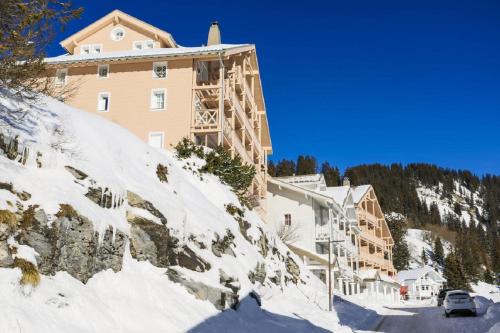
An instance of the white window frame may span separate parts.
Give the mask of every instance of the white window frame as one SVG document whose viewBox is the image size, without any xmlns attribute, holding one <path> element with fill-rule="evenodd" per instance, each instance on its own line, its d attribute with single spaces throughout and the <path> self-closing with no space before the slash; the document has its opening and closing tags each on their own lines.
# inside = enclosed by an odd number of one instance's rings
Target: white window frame
<svg viewBox="0 0 500 333">
<path fill-rule="evenodd" d="M 125 29 L 121 26 L 116 26 L 111 30 L 110 35 L 111 39 L 116 42 L 123 40 L 125 37 L 126 33 Z M 117 39 L 116 40 L 115 35 L 118 30 L 121 30 L 123 32 L 123 36 L 119 39 Z"/>
<path fill-rule="evenodd" d="M 109 78 L 109 64 L 99 64 L 98 67 L 97 73 L 97 77 L 100 79 Z M 102 67 L 106 67 L 107 69 L 107 71 L 106 76 L 102 76 L 100 75 L 100 71 Z"/>
<path fill-rule="evenodd" d="M 87 54 L 91 54 L 92 48 L 91 50 L 91 45 L 89 44 L 85 44 L 80 46 L 80 54 L 84 55 Z M 88 50 L 88 52 L 84 52 L 84 50 Z"/>
<path fill-rule="evenodd" d="M 152 76 L 155 79 L 166 79 L 168 76 L 168 62 L 164 61 L 165 62 L 155 62 L 153 63 Z M 159 66 L 165 66 L 165 76 L 163 77 L 158 77 L 156 71 L 156 67 Z"/>
<path fill-rule="evenodd" d="M 100 112 L 108 112 L 110 111 L 110 107 L 111 93 L 109 92 L 99 92 L 97 98 L 97 111 Z M 101 98 L 102 95 L 107 95 L 108 97 L 107 109 L 105 110 L 100 110 L 99 105 Z"/>
<path fill-rule="evenodd" d="M 67 84 L 68 80 L 68 69 L 66 68 L 58 69 L 56 69 L 55 81 L 55 85 L 58 86 L 63 86 Z M 59 73 L 64 73 L 64 82 L 60 82 L 59 79 Z"/>
<path fill-rule="evenodd" d="M 133 45 L 132 49 L 135 50 L 142 50 L 144 49 L 144 45 L 143 41 L 133 41 Z M 135 45 L 140 45 L 141 48 L 140 49 L 135 47 L 137 46 Z"/>
<path fill-rule="evenodd" d="M 155 45 L 155 44 L 154 40 L 146 40 L 144 41 L 143 42 L 143 49 L 154 49 Z M 147 43 L 151 43 L 152 46 L 150 48 L 146 46 L 149 44 Z"/>
<path fill-rule="evenodd" d="M 91 53 L 94 54 L 99 54 L 103 52 L 103 48 L 102 44 L 92 44 L 91 49 Z M 98 47 L 100 51 L 98 52 L 96 52 L 96 47 Z"/>
<path fill-rule="evenodd" d="M 162 111 L 166 110 L 167 104 L 167 89 L 165 88 L 156 88 L 151 90 L 150 99 L 150 110 L 154 112 Z M 155 93 L 157 93 L 158 92 L 163 92 L 164 99 L 163 102 L 163 108 L 156 108 L 155 99 Z"/>
<path fill-rule="evenodd" d="M 161 140 L 161 145 L 160 149 L 164 149 L 165 143 L 165 132 L 161 131 L 157 131 L 153 132 L 149 132 L 148 135 L 148 144 L 150 144 L 150 140 L 152 136 L 161 135 L 162 141 Z"/>
</svg>

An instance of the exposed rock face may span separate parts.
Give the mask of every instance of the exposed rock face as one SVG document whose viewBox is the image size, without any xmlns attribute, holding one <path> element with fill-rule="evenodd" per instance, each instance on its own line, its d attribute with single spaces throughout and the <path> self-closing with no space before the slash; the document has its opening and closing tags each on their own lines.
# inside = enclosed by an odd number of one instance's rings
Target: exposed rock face
<svg viewBox="0 0 500 333">
<path fill-rule="evenodd" d="M 249 272 L 248 277 L 249 279 L 252 283 L 259 282 L 263 285 L 266 278 L 266 274 L 267 275 L 265 267 L 265 263 L 258 263 L 255 269 L 254 270 Z"/>
<path fill-rule="evenodd" d="M 171 241 L 169 231 L 165 225 L 157 224 L 147 219 L 130 214 L 127 214 L 127 219 L 131 225 L 130 234 L 130 249 L 132 257 L 138 260 L 143 261 L 148 260 L 154 265 L 160 267 L 167 267 L 171 260 L 168 256 L 170 247 L 174 246 Z"/>
<path fill-rule="evenodd" d="M 263 256 L 263 257 L 267 257 L 269 249 L 269 245 L 268 240 L 264 232 L 259 228 L 261 232 L 261 236 L 258 241 L 259 251 Z"/>
<path fill-rule="evenodd" d="M 300 279 L 300 269 L 296 262 L 289 256 L 287 256 L 285 262 L 287 273 L 292 277 L 285 277 L 285 281 L 291 280 L 292 282 L 296 284 Z"/>
<path fill-rule="evenodd" d="M 132 257 L 138 260 L 149 260 L 154 266 L 163 267 L 178 265 L 196 271 L 202 272 L 210 269 L 210 264 L 201 259 L 194 251 L 185 245 L 180 248 L 178 239 L 172 236 L 166 226 L 129 213 L 128 220 L 131 225 L 130 238 L 130 248 Z"/>
<path fill-rule="evenodd" d="M 94 231 L 92 222 L 85 217 L 80 215 L 76 218 L 58 217 L 49 228 L 46 215 L 42 210 L 38 210 L 34 215 L 31 223 L 27 223 L 17 237 L 18 242 L 33 247 L 38 254 L 37 262 L 39 270 L 42 274 L 52 275 L 59 271 L 66 271 L 75 278 L 85 283 L 97 272 L 111 268 L 116 272 L 121 270 L 126 237 L 122 232 L 115 230 L 114 236 L 111 228 L 105 231 L 101 242 L 99 242 L 99 234 Z"/>
<path fill-rule="evenodd" d="M 0 267 L 7 267 L 11 266 L 14 262 L 8 245 L 6 240 L 0 240 Z M 0 229 L 2 225 L 0 223 Z"/>
<path fill-rule="evenodd" d="M 235 237 L 228 228 L 226 235 L 222 238 L 220 238 L 217 234 L 216 238 L 217 239 L 212 242 L 212 251 L 217 257 L 221 257 L 223 253 L 224 254 L 235 256 L 235 254 L 231 247 L 233 243 Z"/>
<path fill-rule="evenodd" d="M 78 180 L 83 180 L 87 178 L 88 176 L 88 175 L 81 171 L 71 166 L 65 166 L 65 169 L 73 175 L 73 177 L 77 179 Z"/>
<path fill-rule="evenodd" d="M 206 285 L 202 283 L 186 278 L 177 271 L 175 269 L 169 268 L 166 273 L 169 279 L 184 286 L 188 292 L 195 296 L 197 299 L 210 301 L 217 309 L 222 310 L 229 307 L 234 308 L 238 302 L 238 294 L 229 290 L 225 290 Z"/>
<path fill-rule="evenodd" d="M 23 201 L 26 201 L 30 199 L 32 195 L 27 192 L 23 191 L 19 192 L 15 190 L 13 185 L 10 183 L 4 183 L 0 182 L 0 189 L 9 191 L 11 193 L 15 195 L 20 199 Z"/>
<path fill-rule="evenodd" d="M 85 195 L 86 197 L 101 207 L 109 209 L 113 208 L 117 208 L 123 204 L 123 199 L 120 198 L 116 200 L 112 192 L 109 188 L 95 187 L 89 187 L 88 191 Z"/>
<path fill-rule="evenodd" d="M 144 199 L 135 193 L 130 191 L 127 191 L 127 198 L 129 206 L 133 207 L 138 208 L 144 209 L 149 212 L 154 216 L 160 219 L 161 223 L 165 225 L 167 224 L 167 220 L 163 214 L 155 208 L 153 204 L 150 202 Z"/>
</svg>

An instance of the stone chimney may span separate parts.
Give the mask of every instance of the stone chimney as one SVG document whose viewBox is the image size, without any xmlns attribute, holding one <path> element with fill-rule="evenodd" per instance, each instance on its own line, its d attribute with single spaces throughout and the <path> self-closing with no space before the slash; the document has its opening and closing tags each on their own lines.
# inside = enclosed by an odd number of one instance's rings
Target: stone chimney
<svg viewBox="0 0 500 333">
<path fill-rule="evenodd" d="M 348 177 L 344 177 L 343 180 L 343 186 L 349 186 L 350 188 L 350 181 Z"/>
<path fill-rule="evenodd" d="M 208 35 L 208 39 L 207 44 L 208 46 L 213 45 L 221 44 L 221 40 L 220 33 L 219 25 L 217 21 L 215 21 L 211 24 Z"/>
</svg>

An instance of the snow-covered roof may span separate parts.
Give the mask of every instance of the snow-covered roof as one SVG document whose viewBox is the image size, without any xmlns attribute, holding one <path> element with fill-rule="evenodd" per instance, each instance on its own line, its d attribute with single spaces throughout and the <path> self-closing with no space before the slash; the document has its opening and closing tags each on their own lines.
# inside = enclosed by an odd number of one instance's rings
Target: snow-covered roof
<svg viewBox="0 0 500 333">
<path fill-rule="evenodd" d="M 319 183 L 324 182 L 324 178 L 323 174 L 319 173 L 320 174 L 295 175 L 297 176 L 276 177 L 275 179 L 278 179 L 284 182 L 291 184 L 302 184 L 315 183 Z"/>
<path fill-rule="evenodd" d="M 251 47 L 251 44 L 219 44 L 216 45 L 197 47 L 160 48 L 137 50 L 116 51 L 110 52 L 105 52 L 97 54 L 80 54 L 74 55 L 66 54 L 54 57 L 45 58 L 44 61 L 48 64 L 55 64 L 79 62 L 114 60 L 141 58 L 175 57 L 178 56 L 202 55 L 217 54 L 217 53 L 246 47 Z"/>
<path fill-rule="evenodd" d="M 365 280 L 378 280 L 386 282 L 395 284 L 399 282 L 385 274 L 380 274 L 379 270 L 373 269 L 364 269 L 359 271 L 358 275 L 360 279 Z"/>
<path fill-rule="evenodd" d="M 397 275 L 396 276 L 396 280 L 401 283 L 408 280 L 415 280 L 423 276 L 428 273 L 430 273 L 429 276 L 433 279 L 438 282 L 444 282 L 445 280 L 441 275 L 429 266 L 423 266 L 425 267 L 415 268 L 415 269 L 399 271 Z"/>
<path fill-rule="evenodd" d="M 353 187 L 353 200 L 355 204 L 359 203 L 360 201 L 369 189 L 372 186 L 370 185 L 361 185 L 359 186 Z"/>
<path fill-rule="evenodd" d="M 348 186 L 339 186 L 335 187 L 328 187 L 326 191 L 327 191 L 328 194 L 332 196 L 335 201 L 336 202 L 340 205 L 344 205 L 344 203 L 349 193 L 350 187 Z"/>
</svg>

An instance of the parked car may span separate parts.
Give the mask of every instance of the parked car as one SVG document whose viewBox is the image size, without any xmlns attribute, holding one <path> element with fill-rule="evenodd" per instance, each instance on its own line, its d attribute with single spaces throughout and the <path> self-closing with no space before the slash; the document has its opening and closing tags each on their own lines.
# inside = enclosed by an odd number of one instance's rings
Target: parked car
<svg viewBox="0 0 500 333">
<path fill-rule="evenodd" d="M 445 312 L 445 316 L 448 317 L 452 314 L 463 313 L 472 314 L 470 315 L 476 316 L 476 308 L 475 303 L 473 299 L 467 291 L 461 290 L 453 290 L 446 293 L 443 304 Z"/>
<path fill-rule="evenodd" d="M 447 292 L 450 291 L 452 291 L 452 289 L 441 289 L 438 294 L 437 297 L 437 306 L 442 306 L 443 302 Z"/>
</svg>

